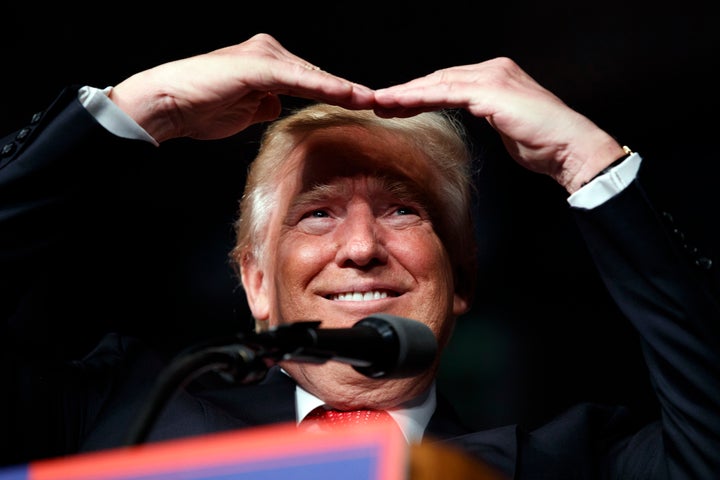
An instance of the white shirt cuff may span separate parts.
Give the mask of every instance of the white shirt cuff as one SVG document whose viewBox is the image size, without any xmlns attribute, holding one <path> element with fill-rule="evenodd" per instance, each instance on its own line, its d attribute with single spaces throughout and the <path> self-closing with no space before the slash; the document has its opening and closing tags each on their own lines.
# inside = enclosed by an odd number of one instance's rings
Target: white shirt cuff
<svg viewBox="0 0 720 480">
<path fill-rule="evenodd" d="M 107 97 L 113 87 L 107 87 L 104 89 L 99 89 L 94 87 L 84 86 L 78 91 L 78 98 L 81 103 L 94 118 L 105 128 L 111 133 L 122 138 L 141 140 L 149 142 L 156 146 L 160 144 L 128 115 Z"/>
<path fill-rule="evenodd" d="M 604 174 L 597 177 L 582 187 L 567 198 L 568 203 L 573 207 L 587 209 L 595 208 L 624 190 L 636 177 L 642 160 L 638 153 L 633 153 L 627 159 Z"/>
</svg>

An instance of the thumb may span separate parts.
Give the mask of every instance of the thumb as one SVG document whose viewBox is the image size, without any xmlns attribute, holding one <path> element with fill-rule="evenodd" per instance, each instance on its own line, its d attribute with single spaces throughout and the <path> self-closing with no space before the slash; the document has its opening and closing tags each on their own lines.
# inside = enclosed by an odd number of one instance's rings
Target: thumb
<svg viewBox="0 0 720 480">
<path fill-rule="evenodd" d="M 281 102 L 277 95 L 269 93 L 264 97 L 262 98 L 254 115 L 253 124 L 276 119 L 281 113 Z"/>
</svg>

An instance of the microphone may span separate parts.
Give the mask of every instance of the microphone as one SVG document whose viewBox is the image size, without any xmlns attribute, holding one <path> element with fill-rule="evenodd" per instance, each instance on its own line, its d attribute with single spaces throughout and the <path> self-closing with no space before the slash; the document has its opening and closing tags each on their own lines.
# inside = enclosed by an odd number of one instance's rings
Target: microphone
<svg viewBox="0 0 720 480">
<path fill-rule="evenodd" d="M 248 343 L 259 345 L 280 360 L 320 363 L 331 360 L 349 364 L 358 372 L 372 378 L 398 378 L 412 376 L 425 370 L 431 366 L 435 359 L 438 347 L 436 338 L 428 326 L 418 321 L 383 313 L 379 313 L 361 319 L 350 328 L 318 328 L 321 322 L 313 321 L 288 324 L 269 331 L 259 333 L 247 339 Z"/>
<path fill-rule="evenodd" d="M 237 336 L 229 343 L 219 343 L 201 347 L 175 359 L 160 375 L 154 389 L 135 422 L 130 427 L 127 445 L 137 445 L 144 441 L 161 410 L 179 387 L 205 372 L 210 371 L 221 373 L 223 378 L 246 384 L 262 379 L 272 364 L 280 360 L 320 363 L 330 360 L 351 364 L 355 370 L 371 378 L 398 378 L 412 376 L 425 370 L 433 364 L 437 353 L 437 341 L 429 327 L 418 321 L 381 313 L 362 318 L 350 328 L 321 329 L 319 321 L 303 321 L 281 326 L 265 332 Z"/>
</svg>

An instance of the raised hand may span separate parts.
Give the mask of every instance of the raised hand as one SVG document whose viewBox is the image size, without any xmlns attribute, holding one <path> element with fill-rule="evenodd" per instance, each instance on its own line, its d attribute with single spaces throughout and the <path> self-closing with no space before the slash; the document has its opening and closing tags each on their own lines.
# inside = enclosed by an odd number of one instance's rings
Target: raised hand
<svg viewBox="0 0 720 480">
<path fill-rule="evenodd" d="M 376 113 L 381 116 L 407 117 L 425 111 L 449 108 L 461 108 L 478 117 L 484 117 L 500 135 L 510 155 L 520 164 L 533 171 L 549 175 L 572 193 L 605 167 L 624 154 L 622 147 L 616 140 L 583 115 L 572 109 L 555 95 L 540 85 L 509 58 L 502 57 L 475 64 L 444 69 L 406 83 L 375 91 Z"/>
<path fill-rule="evenodd" d="M 167 63 L 133 75 L 114 87 L 109 97 L 159 142 L 178 137 L 189 137 L 199 139 L 216 139 L 230 136 L 255 123 L 272 120 L 281 113 L 281 104 L 278 95 L 288 95 L 330 103 L 353 109 L 372 108 L 374 99 L 372 90 L 326 72 L 288 51 L 274 38 L 267 34 L 257 34 L 245 42 L 188 58 Z"/>
</svg>

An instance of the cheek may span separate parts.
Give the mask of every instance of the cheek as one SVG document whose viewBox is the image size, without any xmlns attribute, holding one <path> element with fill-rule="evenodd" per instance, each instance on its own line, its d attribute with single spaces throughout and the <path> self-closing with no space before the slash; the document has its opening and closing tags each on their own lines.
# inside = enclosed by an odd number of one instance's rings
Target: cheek
<svg viewBox="0 0 720 480">
<path fill-rule="evenodd" d="M 447 251 L 437 236 L 432 232 L 409 237 L 403 242 L 398 242 L 395 251 L 396 258 L 422 287 L 422 295 L 426 302 L 416 306 L 418 310 L 417 314 L 421 318 L 425 318 L 431 328 L 437 335 L 441 343 L 445 342 L 452 329 L 452 323 L 448 320 L 453 317 L 452 311 L 454 296 L 454 279 L 451 265 Z"/>
<path fill-rule="evenodd" d="M 302 236 L 297 238 L 286 238 L 279 242 L 277 253 L 277 264 L 278 282 L 288 287 L 304 284 L 333 259 L 333 248 L 327 241 L 317 237 Z"/>
<path fill-rule="evenodd" d="M 397 240 L 394 244 L 392 250 L 394 255 L 416 278 L 421 279 L 431 280 L 433 285 L 442 290 L 447 289 L 447 282 L 452 280 L 452 274 L 448 254 L 443 244 L 434 232 L 423 232 L 419 234 L 415 230 L 415 234 L 406 236 Z"/>
</svg>

